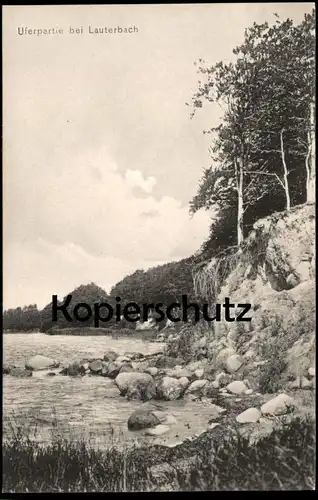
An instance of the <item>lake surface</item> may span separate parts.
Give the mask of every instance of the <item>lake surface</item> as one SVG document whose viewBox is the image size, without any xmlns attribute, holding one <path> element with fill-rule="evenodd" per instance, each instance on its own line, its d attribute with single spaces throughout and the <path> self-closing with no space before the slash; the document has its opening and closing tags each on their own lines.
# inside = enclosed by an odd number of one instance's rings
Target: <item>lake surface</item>
<svg viewBox="0 0 318 500">
<path fill-rule="evenodd" d="M 206 429 L 210 418 L 215 412 L 211 406 L 203 403 L 180 401 L 172 402 L 156 401 L 144 403 L 137 401 L 128 401 L 122 397 L 107 397 L 107 388 L 114 387 L 114 382 L 107 378 L 95 376 L 76 377 L 62 376 L 48 377 L 40 372 L 34 372 L 34 376 L 23 379 L 7 375 L 3 377 L 3 395 L 4 435 L 9 431 L 8 422 L 14 412 L 16 420 L 20 419 L 27 423 L 36 422 L 38 426 L 38 439 L 44 442 L 50 439 L 50 431 L 53 421 L 57 422 L 59 430 L 62 434 L 76 438 L 82 437 L 89 440 L 94 445 L 101 446 L 111 439 L 121 442 L 130 442 L 141 438 L 141 433 L 129 432 L 127 428 L 127 419 L 138 408 L 159 408 L 176 417 L 177 424 L 171 431 L 170 436 L 158 438 L 146 437 L 148 441 L 164 444 L 165 440 L 178 441 Z M 29 334 L 3 334 L 4 363 L 24 367 L 25 361 L 35 354 L 42 354 L 58 360 L 61 364 L 78 360 L 85 357 L 99 357 L 109 350 L 113 350 L 121 354 L 134 351 L 149 354 L 163 350 L 163 344 L 128 338 L 114 339 L 110 337 L 94 336 L 51 336 L 39 333 Z"/>
</svg>

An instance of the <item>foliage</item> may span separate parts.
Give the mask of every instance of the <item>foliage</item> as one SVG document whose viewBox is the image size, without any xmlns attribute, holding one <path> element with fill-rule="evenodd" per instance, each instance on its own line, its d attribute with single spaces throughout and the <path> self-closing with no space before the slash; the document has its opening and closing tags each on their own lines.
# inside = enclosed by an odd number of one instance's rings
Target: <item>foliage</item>
<svg viewBox="0 0 318 500">
<path fill-rule="evenodd" d="M 194 213 L 203 208 L 207 210 L 213 208 L 218 214 L 217 221 L 213 221 L 209 238 L 203 246 L 203 258 L 214 256 L 220 249 L 240 243 L 249 232 L 254 222 L 261 217 L 303 202 L 309 199 L 309 177 L 313 177 L 313 144 L 314 133 L 311 114 L 315 90 L 315 10 L 310 15 L 306 14 L 302 23 L 296 25 L 289 19 L 282 21 L 278 18 L 272 27 L 268 23 L 256 24 L 245 30 L 244 44 L 232 50 L 236 61 L 228 63 L 220 62 L 211 67 L 199 58 L 198 72 L 203 79 L 192 99 L 192 115 L 206 103 L 217 102 L 223 109 L 222 122 L 219 126 L 204 132 L 213 134 L 211 149 L 211 165 L 205 169 L 197 193 L 190 203 L 190 212 Z"/>
<path fill-rule="evenodd" d="M 35 331 L 39 330 L 40 326 L 40 312 L 38 309 L 36 304 L 31 304 L 31 305 L 8 310 L 4 311 L 3 316 L 3 330 L 6 331 L 20 332 L 23 331 Z"/>
<path fill-rule="evenodd" d="M 50 442 L 42 446 L 26 433 L 23 427 L 15 426 L 15 432 L 3 441 L 3 491 L 7 493 L 54 492 L 85 492 L 156 491 L 167 488 L 184 491 L 251 490 L 312 490 L 315 486 L 315 429 L 310 416 L 296 419 L 276 427 L 270 435 L 266 436 L 251 444 L 248 438 L 240 436 L 235 430 L 220 428 L 220 433 L 216 430 L 182 446 L 171 448 L 163 446 L 133 447 L 120 450 L 111 444 L 102 450 L 93 448 L 88 442 L 64 439 L 55 428 Z M 152 472 L 154 466 L 159 468 L 161 472 L 158 485 L 158 476 Z"/>
<path fill-rule="evenodd" d="M 181 295 L 188 295 L 188 301 L 195 300 L 192 276 L 192 269 L 195 261 L 195 257 L 191 257 L 177 262 L 173 262 L 152 268 L 146 271 L 138 270 L 125 278 L 112 288 L 110 294 L 113 299 L 117 296 L 121 298 L 121 303 L 135 302 L 140 305 L 144 304 L 159 303 L 163 304 L 163 310 L 170 304 L 181 301 Z"/>
</svg>

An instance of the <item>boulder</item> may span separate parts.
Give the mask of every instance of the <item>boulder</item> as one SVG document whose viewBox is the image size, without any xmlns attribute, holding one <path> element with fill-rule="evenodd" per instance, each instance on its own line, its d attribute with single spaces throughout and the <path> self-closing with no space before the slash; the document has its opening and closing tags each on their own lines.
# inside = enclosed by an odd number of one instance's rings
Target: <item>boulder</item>
<svg viewBox="0 0 318 500">
<path fill-rule="evenodd" d="M 90 370 L 93 374 L 97 374 L 101 373 L 103 368 L 103 364 L 101 360 L 95 360 L 89 364 L 89 368 Z M 83 366 L 84 368 L 84 365 Z"/>
<path fill-rule="evenodd" d="M 131 363 L 125 363 L 123 364 L 122 364 L 120 368 L 119 373 L 125 373 L 134 372 L 134 368 L 132 367 Z"/>
<path fill-rule="evenodd" d="M 208 381 L 205 379 L 200 379 L 202 380 L 197 380 L 191 383 L 189 387 L 187 388 L 186 393 L 188 394 L 193 393 L 191 394 L 196 393 L 201 392 L 201 391 L 207 383 Z"/>
<path fill-rule="evenodd" d="M 116 352 L 112 351 L 108 351 L 104 354 L 103 359 L 104 361 L 111 362 L 115 361 L 118 357 L 118 354 Z"/>
<path fill-rule="evenodd" d="M 225 373 L 226 372 L 221 372 L 216 376 L 215 380 L 217 383 L 219 385 L 217 386 L 222 388 L 227 386 L 231 381 L 231 379 L 230 375 Z"/>
<path fill-rule="evenodd" d="M 264 415 L 269 414 L 279 416 L 277 415 L 282 415 L 288 413 L 289 409 L 293 410 L 296 406 L 294 399 L 290 396 L 286 394 L 279 394 L 279 395 L 271 399 L 261 406 L 261 413 Z"/>
<path fill-rule="evenodd" d="M 259 420 L 261 416 L 261 412 L 256 408 L 249 408 L 241 413 L 236 417 L 236 421 L 239 423 L 257 423 Z"/>
<path fill-rule="evenodd" d="M 182 396 L 189 384 L 189 380 L 185 377 L 179 379 L 166 376 L 159 381 L 157 388 L 157 398 L 170 401 L 179 399 Z"/>
<path fill-rule="evenodd" d="M 158 368 L 154 367 L 147 367 L 144 371 L 149 374 L 153 377 L 155 377 L 158 373 L 159 372 Z"/>
<path fill-rule="evenodd" d="M 41 355 L 35 355 L 28 360 L 25 365 L 25 369 L 33 371 L 40 370 L 44 370 L 52 368 L 58 368 L 60 364 L 59 362 L 51 358 Z"/>
<path fill-rule="evenodd" d="M 115 383 L 120 391 L 121 395 L 125 396 L 130 399 L 139 399 L 144 401 L 152 399 L 156 394 L 155 386 L 153 378 L 149 374 L 145 373 L 137 372 L 131 372 L 129 373 L 121 373 L 115 378 Z"/>
<path fill-rule="evenodd" d="M 168 425 L 163 424 L 159 424 L 153 428 L 151 428 L 146 430 L 146 435 L 156 436 L 160 436 L 167 433 L 170 429 Z"/>
<path fill-rule="evenodd" d="M 10 372 L 10 375 L 15 377 L 22 378 L 26 378 L 32 376 L 32 371 L 30 370 L 25 369 L 17 367 L 18 368 L 12 368 Z"/>
<path fill-rule="evenodd" d="M 233 394 L 243 394 L 248 388 L 244 383 L 243 381 L 234 381 L 232 382 L 226 386 L 227 391 Z"/>
<path fill-rule="evenodd" d="M 244 362 L 244 360 L 241 356 L 237 354 L 233 354 L 226 359 L 225 366 L 226 370 L 229 374 L 233 374 L 234 373 L 240 369 Z"/>
<path fill-rule="evenodd" d="M 160 421 L 156 415 L 152 411 L 144 410 L 137 410 L 128 418 L 128 430 L 139 430 L 147 428 L 154 427 L 160 425 Z"/>
<path fill-rule="evenodd" d="M 107 366 L 107 376 L 113 379 L 114 379 L 118 376 L 120 369 L 120 367 L 113 362 L 109 362 Z"/>
</svg>

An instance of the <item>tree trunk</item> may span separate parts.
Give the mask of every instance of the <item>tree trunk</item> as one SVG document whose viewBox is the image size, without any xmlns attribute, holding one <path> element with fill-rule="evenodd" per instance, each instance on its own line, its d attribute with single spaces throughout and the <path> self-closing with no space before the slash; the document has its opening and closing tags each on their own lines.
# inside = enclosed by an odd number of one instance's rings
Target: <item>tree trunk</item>
<svg viewBox="0 0 318 500">
<path fill-rule="evenodd" d="M 291 203 L 290 198 L 288 180 L 288 171 L 286 163 L 284 147 L 283 136 L 284 129 L 282 129 L 280 133 L 281 156 L 283 166 L 284 174 L 283 178 L 284 180 L 283 182 L 286 200 L 286 209 L 289 211 L 291 207 Z"/>
<path fill-rule="evenodd" d="M 243 168 L 243 162 L 239 160 L 239 167 L 237 173 L 237 177 L 238 199 L 238 203 L 237 226 L 237 243 L 239 247 L 243 241 L 244 237 L 244 222 L 243 218 L 244 214 L 243 199 L 243 177 L 244 173 Z"/>
<path fill-rule="evenodd" d="M 315 183 L 316 179 L 315 166 L 315 123 L 314 108 L 315 104 L 313 101 L 310 105 L 310 127 L 308 133 L 308 154 L 306 157 L 306 167 L 307 175 L 306 184 L 307 202 L 315 202 Z"/>
</svg>

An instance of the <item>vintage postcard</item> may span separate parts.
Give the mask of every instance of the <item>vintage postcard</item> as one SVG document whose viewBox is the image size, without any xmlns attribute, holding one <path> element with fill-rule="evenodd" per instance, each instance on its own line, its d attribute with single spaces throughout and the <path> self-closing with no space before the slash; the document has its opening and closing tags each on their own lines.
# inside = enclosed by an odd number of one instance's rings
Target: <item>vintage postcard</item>
<svg viewBox="0 0 318 500">
<path fill-rule="evenodd" d="M 3 6 L 3 277 L 3 492 L 9 497 L 14 493 L 315 490 L 315 352 L 316 330 L 315 274 L 315 124 L 316 120 L 315 41 L 315 5 L 309 2 L 253 3 Z"/>
</svg>

